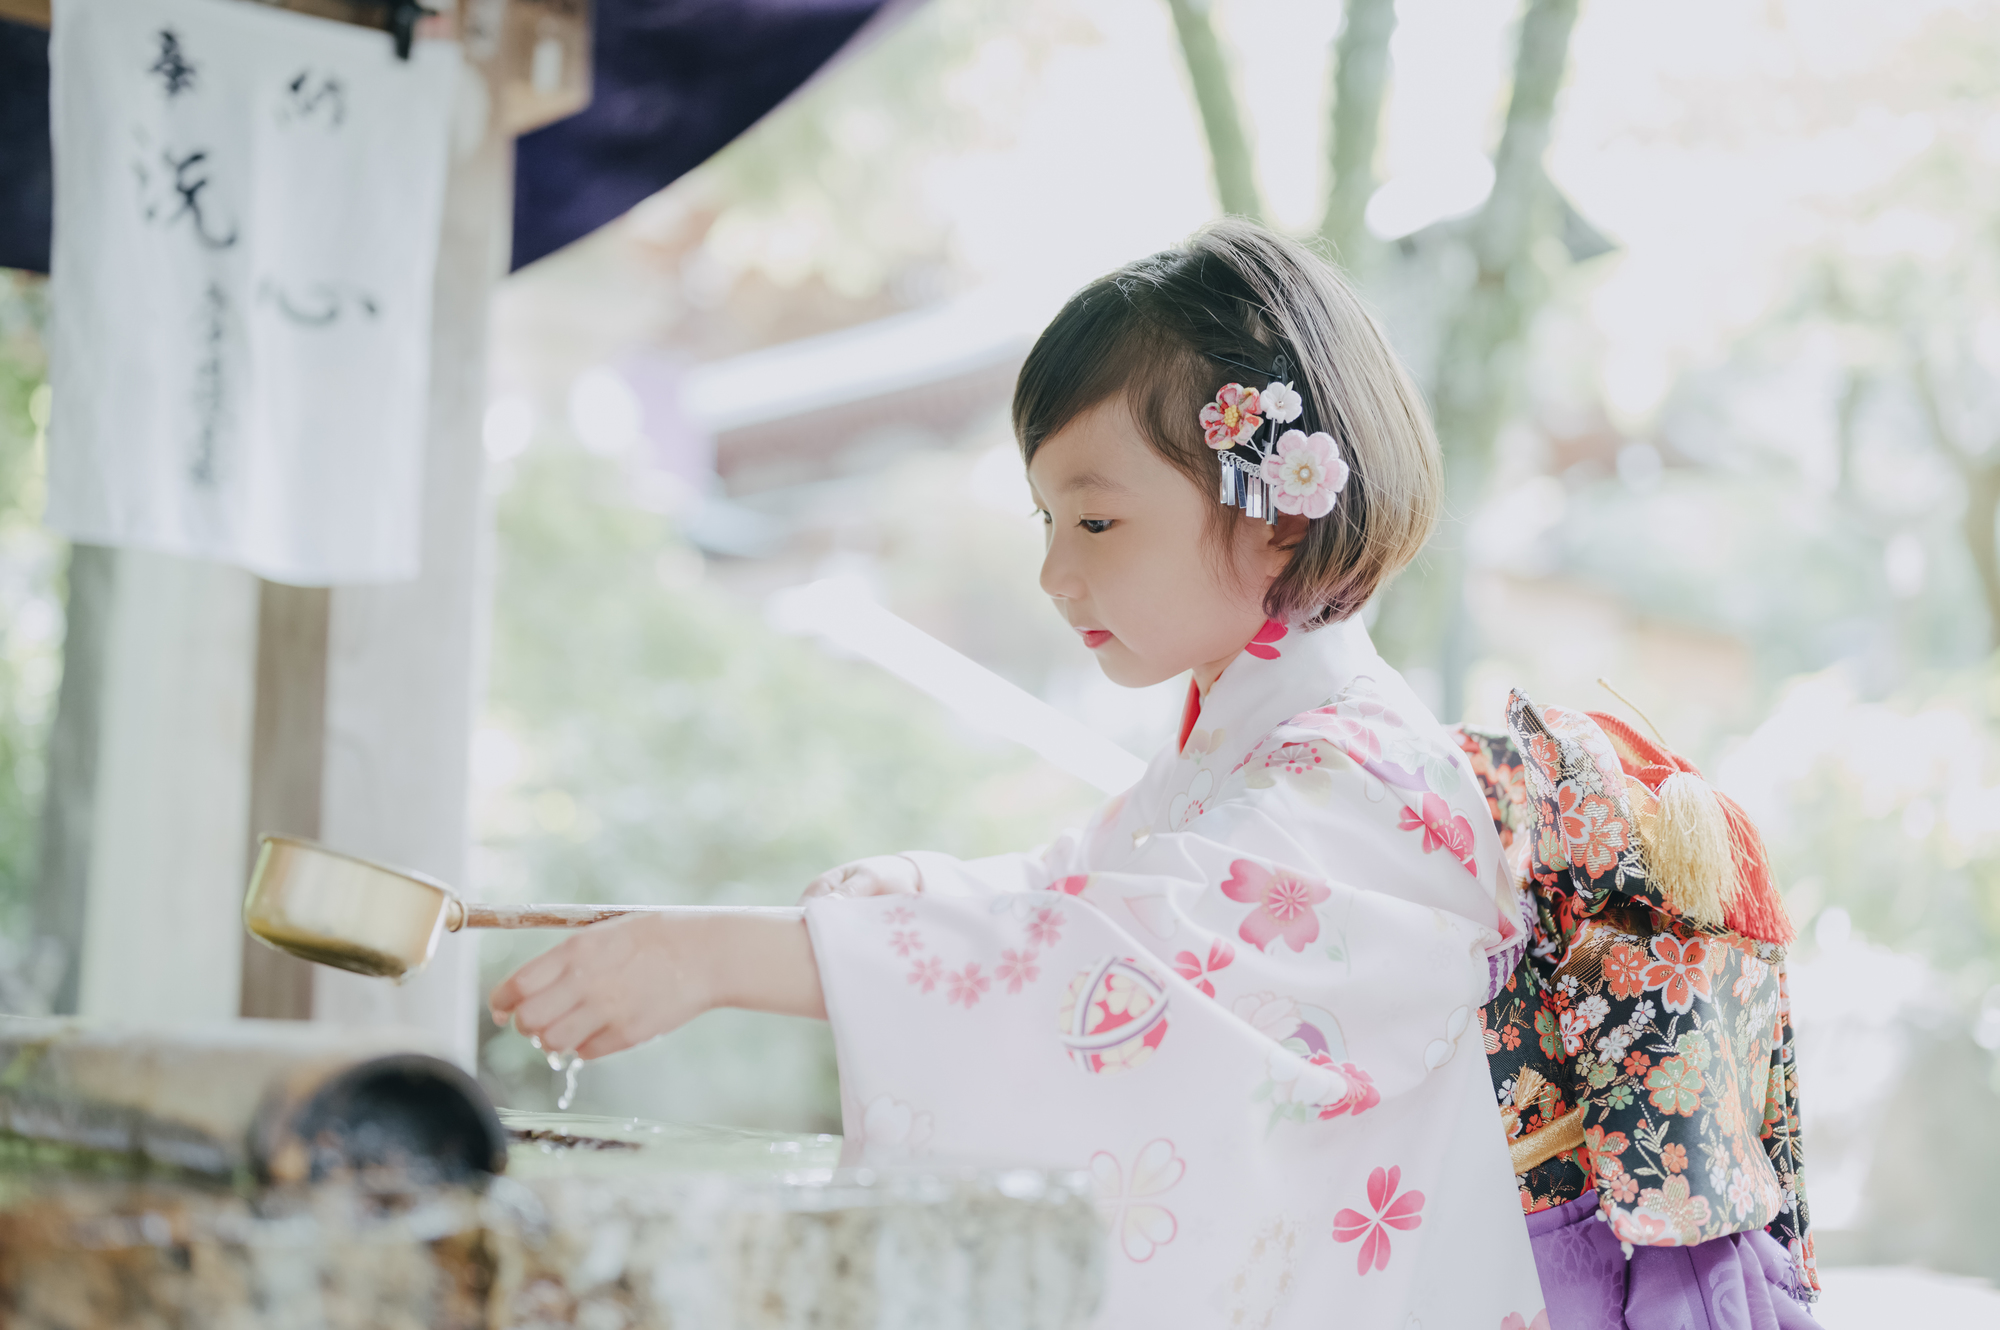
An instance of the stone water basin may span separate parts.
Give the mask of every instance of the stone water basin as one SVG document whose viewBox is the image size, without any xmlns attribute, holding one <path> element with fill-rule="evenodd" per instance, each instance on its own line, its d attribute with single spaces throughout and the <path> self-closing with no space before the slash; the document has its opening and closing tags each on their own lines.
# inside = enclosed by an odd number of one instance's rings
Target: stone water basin
<svg viewBox="0 0 2000 1330">
<path fill-rule="evenodd" d="M 253 1193 L 180 1182 L 37 1172 L 0 1176 L 0 1323 L 37 1330 L 124 1326 L 228 1328 L 531 1327 L 686 1330 L 1082 1330 L 1096 1312 L 1105 1246 L 1086 1176 L 1022 1168 L 841 1169 L 839 1139 L 569 1115 L 501 1113 L 513 1141 L 506 1173 L 482 1189 L 318 1186 Z"/>
</svg>

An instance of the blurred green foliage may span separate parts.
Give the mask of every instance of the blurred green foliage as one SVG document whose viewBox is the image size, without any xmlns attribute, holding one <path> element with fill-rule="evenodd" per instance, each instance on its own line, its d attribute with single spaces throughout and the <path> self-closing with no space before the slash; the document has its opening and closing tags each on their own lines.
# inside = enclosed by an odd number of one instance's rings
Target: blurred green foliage
<svg viewBox="0 0 2000 1330">
<path fill-rule="evenodd" d="M 48 402 L 42 332 L 46 325 L 45 282 L 29 275 L 0 271 L 0 936 L 18 936 L 26 929 L 33 888 L 47 727 L 53 713 L 61 619 L 56 590 L 59 544 L 39 528 L 44 489 L 41 438 Z"/>
<path fill-rule="evenodd" d="M 931 164 L 945 153 L 979 151 L 1004 140 L 1014 112 L 1033 95 L 1036 69 L 1055 47 L 1094 40 L 1095 31 L 1076 6 L 1056 0 L 927 0 L 826 70 L 786 104 L 718 153 L 690 179 L 693 197 L 708 200 L 719 211 L 707 240 L 712 252 L 740 262 L 753 253 L 785 285 L 815 274 L 847 297 L 871 295 L 892 279 L 947 281 L 951 237 L 925 196 Z M 900 291 L 904 303 L 921 303 L 945 293 L 941 290 Z"/>
<path fill-rule="evenodd" d="M 2000 477 L 2000 185 L 1991 165 L 2000 149 L 2000 33 L 1944 13 L 1875 69 L 1825 74 L 1821 93 L 1843 92 L 1900 114 L 1915 146 L 1898 168 L 1839 204 L 1797 242 L 1771 305 L 1735 339 L 1680 376 L 1646 442 L 1652 465 L 1568 476 L 1565 518 L 1553 529 L 1554 567 L 1646 611 L 1728 636 L 1750 647 L 1759 698 L 1777 717 L 1748 747 L 1788 781 L 1766 792 L 1767 837 L 1801 923 L 1836 905 L 1864 938 L 1924 958 L 1968 1008 L 2000 980 L 2000 568 L 1994 541 Z M 1808 114 L 1845 124 L 1851 105 L 1801 98 Z M 1785 723 L 1799 697 L 1811 694 L 1816 724 Z"/>
</svg>

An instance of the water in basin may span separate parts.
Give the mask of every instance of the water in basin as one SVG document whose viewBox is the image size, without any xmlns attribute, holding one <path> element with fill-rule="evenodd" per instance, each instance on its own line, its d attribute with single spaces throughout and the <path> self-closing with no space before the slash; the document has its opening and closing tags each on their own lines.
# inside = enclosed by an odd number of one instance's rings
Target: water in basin
<svg viewBox="0 0 2000 1330">
<path fill-rule="evenodd" d="M 663 1123 L 642 1119 L 567 1113 L 540 1113 L 501 1109 L 499 1115 L 510 1136 L 508 1174 L 523 1179 L 558 1176 L 628 1176 L 635 1172 L 722 1173 L 740 1175 L 830 1175 L 839 1160 L 841 1137 L 831 1135 L 767 1132 L 694 1124 Z"/>
</svg>

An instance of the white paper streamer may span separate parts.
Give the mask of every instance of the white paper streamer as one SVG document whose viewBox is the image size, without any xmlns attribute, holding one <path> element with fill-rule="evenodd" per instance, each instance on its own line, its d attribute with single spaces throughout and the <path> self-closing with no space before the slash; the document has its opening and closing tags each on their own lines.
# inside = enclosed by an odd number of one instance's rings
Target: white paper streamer
<svg viewBox="0 0 2000 1330">
<path fill-rule="evenodd" d="M 773 605 L 773 618 L 786 631 L 816 634 L 844 649 L 869 660 L 935 698 L 974 728 L 1024 745 L 1060 769 L 1109 795 L 1129 789 L 1145 771 L 1144 761 L 877 604 L 847 580 L 825 579 L 783 592 Z"/>
</svg>

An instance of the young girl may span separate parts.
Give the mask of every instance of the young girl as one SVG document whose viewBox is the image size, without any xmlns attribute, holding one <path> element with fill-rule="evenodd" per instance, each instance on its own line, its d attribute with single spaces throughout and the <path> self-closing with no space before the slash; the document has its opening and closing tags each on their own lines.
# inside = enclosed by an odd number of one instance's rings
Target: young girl
<svg viewBox="0 0 2000 1330">
<path fill-rule="evenodd" d="M 1423 543 L 1439 507 L 1440 459 L 1420 398 L 1372 321 L 1334 271 L 1288 240 L 1232 220 L 1086 287 L 1065 306 L 1031 351 L 1015 392 L 1014 424 L 1048 534 L 1040 585 L 1113 681 L 1135 687 L 1192 675 L 1181 732 L 1133 788 L 1042 852 L 967 862 L 923 852 L 850 863 L 813 883 L 803 918 L 629 919 L 588 929 L 523 967 L 492 994 L 492 1013 L 553 1048 L 601 1058 L 725 1005 L 828 1018 L 835 1029 L 849 1158 L 876 1164 L 925 1156 L 1089 1167 L 1112 1233 L 1105 1325 L 1525 1328 L 1544 1307 L 1481 1041 L 1479 1011 L 1515 970 L 1529 921 L 1469 758 L 1373 649 L 1356 611 Z"/>
</svg>

